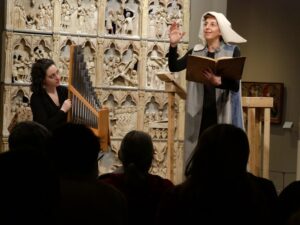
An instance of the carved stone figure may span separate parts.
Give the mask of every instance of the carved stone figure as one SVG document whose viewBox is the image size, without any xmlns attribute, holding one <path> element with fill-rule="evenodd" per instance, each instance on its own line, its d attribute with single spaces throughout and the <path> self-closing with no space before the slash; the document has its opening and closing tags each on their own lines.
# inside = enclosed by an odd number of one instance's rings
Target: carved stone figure
<svg viewBox="0 0 300 225">
<path fill-rule="evenodd" d="M 133 53 L 131 60 L 129 61 L 124 70 L 125 75 L 126 73 L 130 73 L 131 74 L 134 69 L 135 71 L 135 67 L 137 64 L 139 59 L 137 54 Z"/>
<path fill-rule="evenodd" d="M 124 14 L 123 16 L 123 11 L 122 9 L 117 11 L 116 12 L 116 22 L 115 20 L 116 26 L 116 32 L 114 33 L 118 34 L 122 34 L 124 31 L 124 27 L 123 27 L 125 19 Z"/>
<path fill-rule="evenodd" d="M 115 17 L 113 10 L 110 9 L 108 12 L 108 16 L 106 18 L 106 24 L 105 22 L 107 32 L 108 34 L 112 34 L 114 33 L 114 29 Z"/>
<path fill-rule="evenodd" d="M 133 21 L 135 18 L 135 13 L 133 12 L 127 11 L 126 13 L 126 17 L 124 23 L 124 30 L 126 34 L 132 34 L 133 32 L 134 27 L 133 25 Z"/>
<path fill-rule="evenodd" d="M 61 7 L 61 25 L 63 29 L 65 29 L 69 27 L 70 27 L 71 23 L 71 17 L 72 13 L 73 9 L 72 11 L 70 4 L 66 1 L 68 0 L 63 0 Z"/>
<path fill-rule="evenodd" d="M 13 60 L 12 75 L 12 82 L 17 83 L 26 83 L 30 82 L 29 73 L 29 69 L 31 64 L 28 59 L 25 59 L 24 56 L 25 55 L 17 54 L 13 56 Z"/>
<path fill-rule="evenodd" d="M 88 69 L 89 73 L 89 75 L 93 84 L 95 84 L 96 75 L 95 72 L 95 66 L 94 57 L 90 55 L 87 60 L 86 63 L 86 68 Z"/>
<path fill-rule="evenodd" d="M 26 15 L 24 7 L 19 1 L 15 1 L 14 14 L 14 27 L 18 29 L 25 29 L 26 25 Z"/>
<path fill-rule="evenodd" d="M 148 26 L 149 37 L 152 38 L 156 37 L 156 17 L 154 11 L 151 11 L 149 15 L 149 28 Z"/>
<path fill-rule="evenodd" d="M 77 13 L 78 23 L 80 27 L 83 27 L 85 24 L 85 20 L 87 15 L 87 11 L 86 10 L 82 5 L 81 0 L 78 0 L 78 4 Z"/>
</svg>

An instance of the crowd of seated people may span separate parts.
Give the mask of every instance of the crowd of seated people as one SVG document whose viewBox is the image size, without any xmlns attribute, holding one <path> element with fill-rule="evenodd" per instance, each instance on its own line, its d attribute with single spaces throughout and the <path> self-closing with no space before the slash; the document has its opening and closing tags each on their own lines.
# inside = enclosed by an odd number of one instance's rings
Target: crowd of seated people
<svg viewBox="0 0 300 225">
<path fill-rule="evenodd" d="M 114 188 L 98 180 L 98 154 L 100 150 L 100 145 L 99 140 L 89 128 L 83 125 L 67 123 L 56 129 L 51 133 L 43 126 L 35 122 L 22 122 L 13 128 L 9 138 L 9 143 L 10 151 L 0 154 L 0 224 L 41 224 L 58 225 L 107 224 L 120 225 L 127 224 L 127 210 L 126 201 L 122 194 Z"/>
<path fill-rule="evenodd" d="M 154 152 L 154 147 L 151 137 L 143 131 L 133 130 L 127 133 L 122 140 L 118 154 L 123 168 L 108 174 L 99 174 L 98 165 L 98 158 L 100 150 L 99 138 L 85 125 L 66 123 L 51 132 L 36 122 L 29 121 L 18 123 L 12 130 L 9 137 L 9 151 L 0 154 L 0 224 L 85 224 L 152 224 L 156 225 L 175 224 L 191 224 L 196 222 L 200 224 L 264 225 L 292 225 L 299 224 L 300 218 L 300 182 L 296 181 L 287 186 L 278 196 L 272 181 L 253 175 L 246 170 L 249 156 L 249 144 L 247 136 L 243 130 L 232 125 L 224 124 L 218 124 L 210 127 L 203 132 L 186 168 L 183 182 L 175 185 L 170 180 L 150 173 Z"/>
</svg>

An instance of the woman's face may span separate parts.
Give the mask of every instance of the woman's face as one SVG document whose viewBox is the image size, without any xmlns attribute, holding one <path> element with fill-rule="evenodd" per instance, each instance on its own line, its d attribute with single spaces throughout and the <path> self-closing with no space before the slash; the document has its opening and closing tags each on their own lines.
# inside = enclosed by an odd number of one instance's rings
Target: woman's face
<svg viewBox="0 0 300 225">
<path fill-rule="evenodd" d="M 60 78 L 59 71 L 55 65 L 52 65 L 47 69 L 46 74 L 44 81 L 44 85 L 48 87 L 56 87 L 60 85 Z"/>
<path fill-rule="evenodd" d="M 206 41 L 210 41 L 218 39 L 220 39 L 221 33 L 218 23 L 215 17 L 208 16 L 210 17 L 207 17 L 204 23 L 204 36 L 206 40 Z"/>
</svg>

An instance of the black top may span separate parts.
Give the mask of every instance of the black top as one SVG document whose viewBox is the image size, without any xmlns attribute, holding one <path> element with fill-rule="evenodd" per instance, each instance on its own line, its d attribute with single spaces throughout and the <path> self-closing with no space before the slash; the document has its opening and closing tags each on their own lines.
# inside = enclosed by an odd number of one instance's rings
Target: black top
<svg viewBox="0 0 300 225">
<path fill-rule="evenodd" d="M 173 183 L 169 180 L 156 175 L 151 174 L 147 174 L 142 181 L 133 182 L 128 180 L 128 175 L 123 173 L 111 173 L 107 174 L 104 174 L 99 177 L 99 180 L 111 185 L 120 191 L 125 197 L 127 201 L 128 205 L 128 219 L 129 225 L 153 225 L 157 209 L 161 200 L 166 192 L 174 187 Z"/>
<path fill-rule="evenodd" d="M 56 105 L 51 98 L 46 92 L 47 91 L 43 91 L 40 93 L 33 93 L 30 100 L 30 105 L 33 115 L 33 120 L 43 125 L 51 131 L 55 130 L 54 129 L 67 121 L 67 113 L 66 113 L 61 110 L 60 109 L 65 100 L 68 98 L 68 89 L 64 86 L 58 86 L 57 91 L 59 99 L 59 106 Z"/>
<path fill-rule="evenodd" d="M 279 209 L 280 215 L 282 222 L 282 224 L 288 224 L 288 222 L 292 222 L 294 218 L 295 222 L 298 217 L 299 219 L 300 207 L 300 181 L 293 181 L 287 186 L 283 189 L 279 195 Z"/>
<path fill-rule="evenodd" d="M 216 87 L 208 85 L 204 85 L 203 111 L 202 116 L 201 125 L 199 135 L 207 128 L 212 125 L 217 124 L 217 116 L 216 99 L 216 95 L 215 88 L 226 89 L 236 92 L 239 91 L 239 81 L 225 78 L 221 77 L 221 85 Z M 182 58 L 178 59 L 177 47 L 170 47 L 169 49 L 168 58 L 169 68 L 171 72 L 177 72 L 186 69 L 188 56 L 192 54 L 193 49 L 190 49 Z M 238 47 L 235 47 L 233 54 L 233 57 L 240 57 L 240 51 Z M 208 52 L 206 56 L 211 58 L 215 58 L 215 52 Z"/>
<path fill-rule="evenodd" d="M 164 195 L 157 212 L 156 225 L 174 224 L 172 225 L 193 224 L 218 225 L 224 224 L 239 225 L 278 225 L 278 220 L 277 211 L 278 198 L 274 184 L 269 180 L 255 176 L 249 173 L 229 180 L 224 178 L 224 176 L 214 177 L 210 183 L 204 177 L 194 182 L 188 179 L 184 182 L 176 186 Z"/>
</svg>

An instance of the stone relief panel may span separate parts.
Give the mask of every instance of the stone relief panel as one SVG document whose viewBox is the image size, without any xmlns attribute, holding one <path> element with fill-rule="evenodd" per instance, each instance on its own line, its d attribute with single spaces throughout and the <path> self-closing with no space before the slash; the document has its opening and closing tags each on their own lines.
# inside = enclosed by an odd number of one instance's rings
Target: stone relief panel
<svg viewBox="0 0 300 225">
<path fill-rule="evenodd" d="M 11 82 L 14 83 L 29 83 L 30 81 L 30 73 L 31 65 L 30 54 L 31 50 L 26 39 L 21 39 L 14 47 L 12 63 L 12 77 Z"/>
<path fill-rule="evenodd" d="M 154 141 L 154 159 L 152 163 L 152 166 L 150 170 L 151 173 L 159 175 L 163 177 L 166 177 L 167 175 L 167 166 L 166 162 L 167 152 L 167 142 L 160 142 Z"/>
<path fill-rule="evenodd" d="M 104 69 L 103 67 L 104 73 L 104 86 L 113 86 L 134 87 L 138 87 L 138 78 L 140 55 L 139 46 L 139 42 L 114 41 L 109 40 L 105 42 L 104 51 Z"/>
<path fill-rule="evenodd" d="M 30 120 L 32 120 L 32 115 L 31 110 L 29 104 L 30 97 L 31 95 L 30 88 L 27 86 L 19 85 L 21 86 L 8 86 L 4 88 L 4 115 L 6 115 L 3 120 L 4 128 L 4 134 L 8 134 L 8 130 L 12 127 L 18 122 Z"/>
<path fill-rule="evenodd" d="M 173 172 L 174 176 L 173 180 L 175 184 L 180 183 L 182 178 L 182 168 L 184 168 L 184 164 L 182 160 L 183 159 L 184 145 L 183 141 L 178 141 L 174 143 L 173 162 L 172 168 L 171 168 Z"/>
<path fill-rule="evenodd" d="M 148 132 L 153 139 L 166 139 L 167 137 L 168 119 L 164 117 L 164 113 L 162 107 L 160 107 L 160 104 L 156 101 L 155 97 L 151 97 L 150 101 L 146 103 L 145 112 L 144 129 Z"/>
<path fill-rule="evenodd" d="M 25 112 L 30 111 L 29 102 L 30 96 L 25 91 L 20 88 L 21 89 L 15 89 L 12 90 L 11 105 L 11 115 L 19 114 L 22 120 L 32 119 L 32 115 L 30 113 L 29 115 Z"/>
<path fill-rule="evenodd" d="M 140 37 L 140 23 L 141 25 L 140 18 L 140 0 L 108 0 L 105 11 L 105 34 L 111 36 L 119 36 Z"/>
<path fill-rule="evenodd" d="M 38 40 L 33 39 L 33 52 L 31 52 L 32 57 L 31 60 L 33 62 L 34 62 L 39 59 L 44 58 L 52 58 L 52 41 L 50 37 L 45 37 L 44 39 Z"/>
<path fill-rule="evenodd" d="M 139 103 L 138 94 L 136 91 L 114 90 L 106 92 L 101 91 L 100 96 L 98 90 L 98 95 L 101 100 L 100 100 L 104 106 L 108 107 L 110 112 L 110 126 L 111 130 L 110 130 L 112 138 L 122 138 L 128 132 L 133 129 L 137 129 L 137 121 L 138 101 Z"/>
<path fill-rule="evenodd" d="M 168 102 L 167 95 L 163 93 L 155 93 L 154 95 L 151 93 L 147 93 L 146 96 L 145 100 L 144 115 L 144 122 L 143 126 L 145 132 L 149 133 L 153 140 L 167 140 L 168 136 Z M 175 104 L 175 118 L 177 118 L 178 114 L 178 108 Z M 174 121 L 175 127 L 175 137 L 177 137 L 176 131 L 177 127 L 176 125 L 177 121 L 176 120 Z"/>
<path fill-rule="evenodd" d="M 89 40 L 87 40 L 81 45 L 83 46 L 84 60 L 86 64 L 86 68 L 88 69 L 91 82 L 92 82 L 93 86 L 95 86 L 96 82 L 96 47 L 94 43 Z"/>
<path fill-rule="evenodd" d="M 93 34 L 97 34 L 98 18 L 98 5 L 99 5 L 97 0 L 62 0 L 60 8 L 61 10 L 61 19 L 60 26 L 61 32 L 72 33 L 76 33 L 80 34 L 85 33 L 90 35 Z"/>
<path fill-rule="evenodd" d="M 30 92 L 30 73 L 32 64 L 39 58 L 52 58 L 60 70 L 62 84 L 68 84 L 70 56 L 70 46 L 74 44 L 82 46 L 85 60 L 91 79 L 101 103 L 110 109 L 110 129 L 112 141 L 110 156 L 103 161 L 100 166 L 100 171 L 111 171 L 120 166 L 117 156 L 120 141 L 127 132 L 133 129 L 139 129 L 148 132 L 153 138 L 155 149 L 155 158 L 150 172 L 166 177 L 169 166 L 166 161 L 168 134 L 168 95 L 165 91 L 164 83 L 157 78 L 156 74 L 163 71 L 168 72 L 168 64 L 166 56 L 169 47 L 168 40 L 168 30 L 171 23 L 176 21 L 188 34 L 189 0 L 150 0 L 146 1 L 136 0 L 31 0 L 5 0 L 8 14 L 6 19 L 4 67 L 1 71 L 4 91 L 3 100 L 3 126 L 2 133 L 3 139 L 8 137 L 8 128 L 14 117 L 19 114 L 25 115 L 21 119 L 30 119 L 31 114 L 29 106 Z M 176 96 L 175 103 L 175 163 L 174 167 L 178 167 L 181 155 L 178 151 L 182 151 L 182 138 L 184 104 Z M 183 55 L 187 49 L 188 36 L 186 34 L 184 40 L 178 47 L 179 55 Z M 173 74 L 180 84 L 184 87 L 185 83 L 185 71 Z M 178 171 L 178 178 L 182 173 Z"/>
<path fill-rule="evenodd" d="M 150 0 L 149 2 L 148 15 L 148 37 L 151 39 L 167 39 L 168 37 L 168 33 L 169 27 L 173 22 L 177 22 L 181 28 L 182 26 L 183 28 L 183 14 L 184 16 L 183 10 L 183 6 L 182 1 L 174 0 Z"/>
<path fill-rule="evenodd" d="M 11 71 L 11 83 L 30 83 L 30 76 L 31 66 L 37 59 L 42 58 L 51 58 L 52 54 L 51 55 L 52 48 L 51 50 L 52 42 L 51 37 L 43 36 L 17 35 L 13 37 L 13 46 Z"/>
<path fill-rule="evenodd" d="M 41 0 L 37 1 L 33 0 L 14 0 L 13 13 L 13 29 L 24 30 L 43 31 L 47 32 L 52 31 L 53 25 L 53 0 Z"/>
<path fill-rule="evenodd" d="M 164 82 L 159 79 L 156 75 L 159 72 L 169 72 L 168 65 L 168 60 L 166 56 L 167 52 L 166 49 L 168 49 L 168 45 L 164 43 L 149 42 L 148 44 L 148 48 L 146 64 L 146 88 L 158 90 L 164 90 L 165 86 Z"/>
<path fill-rule="evenodd" d="M 60 73 L 61 79 L 61 83 L 65 85 L 68 83 L 69 72 L 70 54 L 70 47 L 72 44 L 76 44 L 71 38 L 67 38 L 63 40 L 60 41 L 62 42 L 60 45 L 60 52 L 58 66 Z"/>
</svg>

